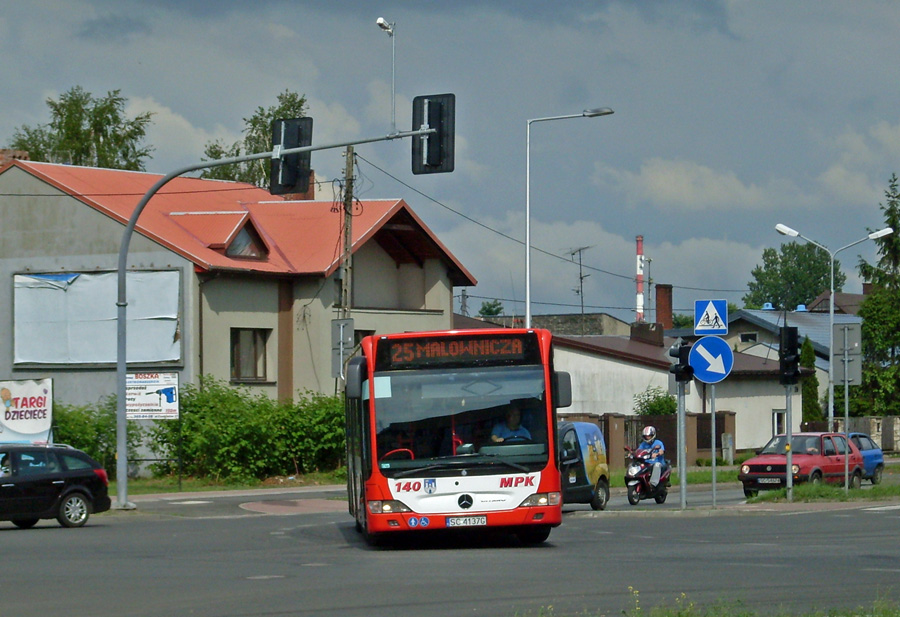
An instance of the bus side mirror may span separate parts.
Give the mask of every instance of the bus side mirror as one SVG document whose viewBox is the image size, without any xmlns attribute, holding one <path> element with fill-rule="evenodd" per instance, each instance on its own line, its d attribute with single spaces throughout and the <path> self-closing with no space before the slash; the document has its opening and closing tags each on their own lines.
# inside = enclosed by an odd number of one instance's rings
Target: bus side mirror
<svg viewBox="0 0 900 617">
<path fill-rule="evenodd" d="M 554 373 L 555 386 L 553 390 L 555 394 L 554 406 L 558 408 L 570 407 L 572 403 L 572 390 L 571 377 L 568 372 L 560 371 Z"/>
<path fill-rule="evenodd" d="M 358 399 L 362 398 L 362 384 L 365 380 L 367 376 L 367 367 L 365 358 L 359 357 L 351 358 L 346 369 L 345 394 L 345 399 Z"/>
</svg>

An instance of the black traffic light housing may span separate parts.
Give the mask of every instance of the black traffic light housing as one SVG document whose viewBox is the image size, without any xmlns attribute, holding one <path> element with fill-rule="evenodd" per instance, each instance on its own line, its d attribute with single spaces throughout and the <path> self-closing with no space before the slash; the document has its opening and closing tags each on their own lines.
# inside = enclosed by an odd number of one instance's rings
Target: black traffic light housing
<svg viewBox="0 0 900 617">
<path fill-rule="evenodd" d="M 279 158 L 271 158 L 269 191 L 273 195 L 281 195 L 291 193 L 304 193 L 308 191 L 311 166 L 311 152 L 305 152 L 285 155 Z M 278 119 L 273 122 L 272 129 L 272 142 L 273 148 L 279 145 L 284 149 L 288 149 L 311 146 L 313 118 Z"/>
<path fill-rule="evenodd" d="M 683 342 L 679 339 L 669 350 L 669 355 L 676 359 L 670 367 L 669 371 L 674 374 L 676 382 L 687 382 L 693 379 L 694 370 L 689 363 L 689 358 L 691 345 Z"/>
<path fill-rule="evenodd" d="M 413 109 L 412 130 L 419 130 L 423 128 L 435 128 L 435 132 L 422 136 L 414 136 L 412 140 L 412 174 L 446 173 L 454 171 L 455 159 L 454 155 L 455 145 L 455 94 L 441 94 L 439 95 L 424 95 L 415 97 L 413 101 Z"/>
<path fill-rule="evenodd" d="M 780 347 L 779 351 L 780 369 L 780 383 L 783 385 L 790 385 L 797 384 L 800 376 L 799 359 L 798 328 L 796 327 L 783 326 L 780 331 Z"/>
</svg>

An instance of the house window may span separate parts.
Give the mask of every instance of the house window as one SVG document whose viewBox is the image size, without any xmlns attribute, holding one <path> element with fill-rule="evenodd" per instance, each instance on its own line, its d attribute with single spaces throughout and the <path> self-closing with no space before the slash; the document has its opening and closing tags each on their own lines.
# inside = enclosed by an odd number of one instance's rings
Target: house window
<svg viewBox="0 0 900 617">
<path fill-rule="evenodd" d="M 261 260 L 266 258 L 267 254 L 265 245 L 259 235 L 252 226 L 248 224 L 240 230 L 225 252 L 227 256 L 238 258 L 257 259 Z"/>
<path fill-rule="evenodd" d="M 231 377 L 232 381 L 267 381 L 266 362 L 266 343 L 272 330 L 258 329 L 232 328 L 231 333 L 231 350 L 232 354 Z"/>
<path fill-rule="evenodd" d="M 740 343 L 753 343 L 757 342 L 757 332 L 744 332 L 740 334 Z"/>
</svg>

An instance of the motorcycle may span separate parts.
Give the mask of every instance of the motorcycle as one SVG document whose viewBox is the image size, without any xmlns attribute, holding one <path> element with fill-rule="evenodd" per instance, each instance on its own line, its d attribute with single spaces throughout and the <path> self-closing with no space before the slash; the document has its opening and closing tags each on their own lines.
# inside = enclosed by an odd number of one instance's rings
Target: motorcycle
<svg viewBox="0 0 900 617">
<path fill-rule="evenodd" d="M 628 500 L 631 505 L 636 505 L 643 499 L 654 498 L 657 504 L 663 504 L 666 500 L 670 483 L 671 468 L 669 464 L 663 465 L 658 483 L 653 487 L 650 482 L 654 464 L 648 460 L 651 452 L 641 449 L 634 450 L 626 447 L 630 460 L 626 469 L 625 478 Z"/>
</svg>

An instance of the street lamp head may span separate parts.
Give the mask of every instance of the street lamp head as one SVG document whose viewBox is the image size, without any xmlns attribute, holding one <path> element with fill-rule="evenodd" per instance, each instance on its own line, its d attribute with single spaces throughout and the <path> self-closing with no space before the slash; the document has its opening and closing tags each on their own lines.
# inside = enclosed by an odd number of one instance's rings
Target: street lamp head
<svg viewBox="0 0 900 617">
<path fill-rule="evenodd" d="M 379 17 L 376 21 L 377 25 L 390 36 L 394 35 L 393 34 L 393 28 L 394 24 L 387 22 L 383 17 Z"/>
<path fill-rule="evenodd" d="M 606 107 L 602 108 L 599 108 L 584 110 L 582 114 L 585 117 L 595 117 L 599 116 L 610 115 L 614 113 L 613 109 Z"/>
<path fill-rule="evenodd" d="M 775 226 L 776 231 L 780 234 L 785 235 L 791 237 L 797 237 L 799 234 L 799 232 L 783 224 L 780 223 Z"/>
<path fill-rule="evenodd" d="M 886 228 L 873 232 L 868 235 L 868 239 L 874 240 L 892 234 L 894 230 L 890 227 L 886 227 Z"/>
</svg>

